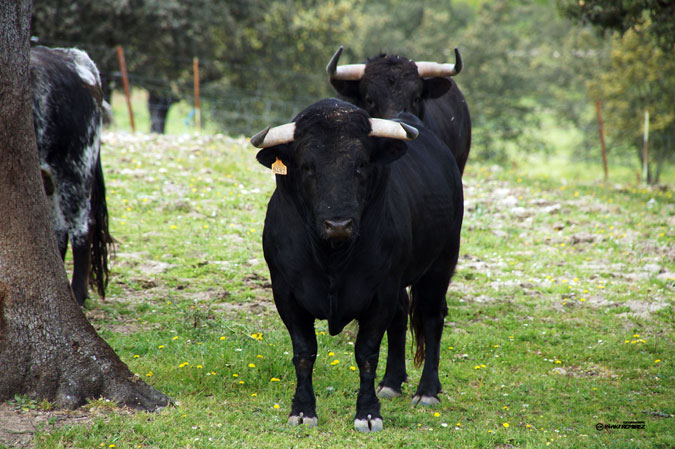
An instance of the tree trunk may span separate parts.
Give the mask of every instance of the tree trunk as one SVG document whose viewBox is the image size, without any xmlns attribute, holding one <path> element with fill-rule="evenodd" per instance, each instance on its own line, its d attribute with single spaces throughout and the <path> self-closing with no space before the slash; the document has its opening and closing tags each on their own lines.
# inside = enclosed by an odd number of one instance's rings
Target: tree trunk
<svg viewBox="0 0 675 449">
<path fill-rule="evenodd" d="M 148 106 L 151 123 L 151 132 L 161 134 L 165 133 L 166 118 L 170 107 L 174 100 L 173 95 L 160 93 L 150 90 L 148 100 Z"/>
<path fill-rule="evenodd" d="M 107 343 L 100 338 L 86 319 L 73 297 L 52 231 L 39 169 L 38 155 L 33 126 L 29 77 L 29 35 L 32 4 L 30 0 L 11 1 L 1 0 L 0 6 L 0 185 L 0 401 L 18 394 L 25 394 L 35 399 L 46 399 L 62 407 L 74 408 L 85 403 L 86 398 L 105 397 L 124 405 L 151 410 L 168 404 L 170 399 L 135 377 Z"/>
</svg>

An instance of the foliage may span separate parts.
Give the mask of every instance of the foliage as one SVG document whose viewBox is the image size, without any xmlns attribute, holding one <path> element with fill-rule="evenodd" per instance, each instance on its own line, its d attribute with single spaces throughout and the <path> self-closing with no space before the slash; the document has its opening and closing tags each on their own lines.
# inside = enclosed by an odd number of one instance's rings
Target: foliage
<svg viewBox="0 0 675 449">
<path fill-rule="evenodd" d="M 587 24 L 591 24 L 603 31 L 616 31 L 622 34 L 630 29 L 641 28 L 654 38 L 660 47 L 664 50 L 672 50 L 675 43 L 675 5 L 672 1 L 656 0 L 558 0 L 558 5 L 563 14 L 573 20 Z"/>
<path fill-rule="evenodd" d="M 159 0 L 86 0 L 77 2 L 36 0 L 34 4 L 32 33 L 40 44 L 51 46 L 71 46 L 76 44 L 89 53 L 99 67 L 109 97 L 110 89 L 121 85 L 119 79 L 119 67 L 115 50 L 116 45 L 122 45 L 125 50 L 128 71 L 133 74 L 132 82 L 151 91 L 164 90 L 166 95 L 181 97 L 185 95 L 185 86 L 192 83 L 192 57 L 214 58 L 212 30 L 232 22 L 231 11 L 236 9 L 237 2 L 201 0 L 187 2 Z M 206 80 L 220 77 L 219 73 L 210 68 L 201 74 Z"/>
<path fill-rule="evenodd" d="M 657 46 L 654 41 L 642 33 L 630 30 L 620 38 L 614 38 L 610 66 L 599 74 L 588 83 L 591 95 L 603 103 L 608 134 L 612 139 L 615 146 L 622 147 L 637 155 L 638 160 L 642 163 L 643 132 L 644 111 L 648 111 L 650 115 L 649 134 L 650 161 L 655 163 L 656 169 L 650 172 L 649 181 L 657 184 L 664 162 L 675 159 L 675 111 L 672 106 L 675 102 L 675 61 L 670 54 Z"/>
<path fill-rule="evenodd" d="M 221 82 L 205 87 L 205 94 L 218 99 L 212 103 L 214 119 L 232 133 L 251 133 L 273 122 L 288 121 L 307 105 L 322 97 L 332 95 L 324 69 L 330 56 L 341 42 L 346 42 L 351 31 L 356 25 L 355 11 L 360 0 L 340 0 L 329 2 L 319 2 L 312 0 L 294 1 L 291 8 L 287 2 L 263 0 L 256 2 L 250 2 L 233 28 L 224 27 L 217 31 L 215 38 L 225 51 L 220 64 L 225 75 Z"/>
<path fill-rule="evenodd" d="M 245 139 L 222 136 L 157 136 L 107 132 L 102 140 L 112 230 L 119 244 L 107 300 L 91 299 L 87 308 L 88 318 L 136 374 L 176 399 L 177 404 L 154 414 L 119 412 L 96 404 L 84 411 L 91 419 L 41 426 L 35 440 L 35 448 L 124 448 L 397 447 L 555 447 L 672 448 L 675 383 L 672 301 L 675 266 L 672 258 L 674 231 L 669 223 L 675 208 L 672 192 L 597 183 L 593 178 L 580 181 L 550 173 L 564 168 L 574 175 L 592 176 L 587 166 L 562 164 L 535 166 L 542 175 L 502 169 L 469 161 L 464 177 L 466 206 L 460 261 L 447 297 L 449 309 L 441 347 L 442 403 L 437 408 L 410 407 L 410 401 L 422 370 L 407 365 L 411 383 L 405 384 L 403 397 L 381 402 L 386 428 L 378 435 L 360 435 L 352 426 L 359 375 L 353 370 L 355 325 L 336 337 L 328 336 L 325 321 L 317 321 L 318 356 L 314 375 L 320 425 L 313 429 L 285 425 L 295 384 L 290 339 L 274 308 L 260 240 L 266 204 L 274 186 L 274 176 L 255 161 L 255 151 Z M 624 421 L 646 421 L 645 430 L 596 431 L 596 423 L 620 424 Z M 384 373 L 385 343 L 377 372 Z"/>
</svg>

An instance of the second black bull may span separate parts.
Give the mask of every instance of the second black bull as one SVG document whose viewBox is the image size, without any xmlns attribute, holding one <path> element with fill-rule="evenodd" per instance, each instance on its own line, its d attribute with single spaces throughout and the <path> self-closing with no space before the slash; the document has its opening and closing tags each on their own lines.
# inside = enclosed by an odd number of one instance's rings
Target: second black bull
<svg viewBox="0 0 675 449">
<path fill-rule="evenodd" d="M 451 78 L 460 73 L 463 65 L 459 50 L 455 49 L 456 64 L 413 61 L 402 56 L 381 54 L 367 60 L 365 64 L 337 65 L 342 51 L 340 46 L 326 67 L 331 83 L 341 98 L 366 110 L 372 117 L 387 118 L 394 118 L 401 112 L 408 112 L 415 115 L 450 148 L 462 174 L 469 155 L 471 143 L 471 123 L 469 111 L 466 101 L 456 82 Z"/>
<path fill-rule="evenodd" d="M 382 338 L 387 331 L 389 348 L 386 371 L 376 391 L 382 397 L 398 396 L 407 377 L 405 365 L 405 340 L 409 311 L 417 349 L 416 362 L 424 362 L 423 374 L 412 402 L 428 405 L 439 402 L 440 383 L 438 373 L 441 335 L 447 308 L 445 295 L 458 259 L 463 211 L 462 183 L 458 167 L 449 149 L 412 114 L 401 114 L 397 121 L 371 119 L 367 112 L 343 101 L 328 98 L 308 107 L 291 123 L 263 131 L 250 140 L 261 149 L 256 158 L 266 167 L 278 167 L 275 190 L 269 202 L 263 234 L 263 249 L 270 271 L 276 307 L 291 336 L 297 384 L 289 419 L 290 424 L 317 425 L 316 403 L 312 382 L 312 372 L 317 353 L 314 323 L 316 319 L 326 319 L 332 336 L 338 333 L 353 319 L 359 323 L 354 355 L 361 375 L 354 424 L 356 429 L 365 432 L 381 430 L 383 425 L 374 382 Z"/>
</svg>

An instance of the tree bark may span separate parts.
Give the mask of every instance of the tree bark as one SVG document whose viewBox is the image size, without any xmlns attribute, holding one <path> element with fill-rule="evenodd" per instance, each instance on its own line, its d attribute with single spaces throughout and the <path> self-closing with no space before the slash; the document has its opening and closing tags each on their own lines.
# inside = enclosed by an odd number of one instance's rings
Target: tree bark
<svg viewBox="0 0 675 449">
<path fill-rule="evenodd" d="M 62 407 L 74 408 L 85 403 L 87 398 L 105 397 L 131 407 L 152 410 L 168 404 L 169 398 L 143 382 L 135 376 L 87 321 L 72 294 L 51 226 L 39 168 L 38 154 L 33 126 L 29 77 L 29 44 L 31 0 L 0 0 L 0 138 L 0 401 L 18 394 L 25 394 L 34 399 L 46 399 Z"/>
</svg>

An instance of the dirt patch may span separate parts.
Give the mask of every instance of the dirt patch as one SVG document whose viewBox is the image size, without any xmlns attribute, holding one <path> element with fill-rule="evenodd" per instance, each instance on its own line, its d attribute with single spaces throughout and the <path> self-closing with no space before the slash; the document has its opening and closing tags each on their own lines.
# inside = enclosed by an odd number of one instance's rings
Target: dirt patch
<svg viewBox="0 0 675 449">
<path fill-rule="evenodd" d="M 75 411 L 65 410 L 50 411 L 38 410 L 22 410 L 19 406 L 9 403 L 0 403 L 0 445 L 4 445 L 10 448 L 17 448 L 17 449 L 33 447 L 33 439 L 34 435 L 38 430 L 43 431 L 47 431 L 67 425 L 90 424 L 92 421 L 91 414 L 80 410 Z"/>
</svg>

